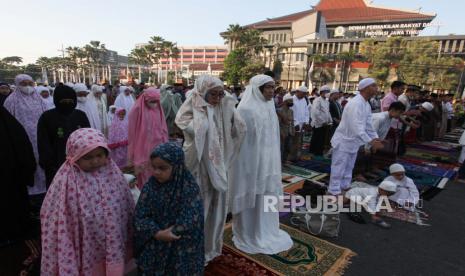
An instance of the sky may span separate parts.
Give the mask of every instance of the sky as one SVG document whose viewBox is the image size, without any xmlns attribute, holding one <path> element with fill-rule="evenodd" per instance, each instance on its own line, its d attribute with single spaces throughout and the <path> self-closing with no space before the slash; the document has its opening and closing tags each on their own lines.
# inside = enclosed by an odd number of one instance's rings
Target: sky
<svg viewBox="0 0 465 276">
<path fill-rule="evenodd" d="M 154 0 L 42 0 L 0 0 L 2 15 L 0 19 L 0 58 L 13 55 L 20 56 L 28 63 L 34 62 L 40 56 L 61 56 L 60 47 L 82 46 L 93 40 L 101 41 L 109 49 L 114 50 L 121 54 L 126 55 L 139 43 L 147 42 L 151 36 L 157 35 L 181 45 L 224 45 L 219 33 L 227 29 L 228 25 L 236 23 L 243 25 L 308 9 L 317 4 L 318 0 L 231 0 L 224 1 L 216 0 L 172 0 L 168 1 Z M 440 24 L 439 33 L 437 27 L 429 27 L 420 35 L 432 35 L 465 34 L 465 0 L 374 0 L 371 5 L 412 10 L 420 8 L 422 12 L 438 14 L 433 23 Z"/>
</svg>

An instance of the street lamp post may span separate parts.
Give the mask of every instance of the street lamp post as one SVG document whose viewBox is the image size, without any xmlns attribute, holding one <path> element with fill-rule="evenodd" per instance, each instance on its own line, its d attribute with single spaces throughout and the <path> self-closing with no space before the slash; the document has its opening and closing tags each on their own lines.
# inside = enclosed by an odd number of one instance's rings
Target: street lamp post
<svg viewBox="0 0 465 276">
<path fill-rule="evenodd" d="M 306 68 L 305 75 L 306 73 L 305 81 L 306 86 L 309 82 L 309 78 L 310 78 L 309 74 L 309 70 L 310 62 L 311 50 L 309 46 L 307 49 L 306 55 L 307 59 Z"/>
</svg>

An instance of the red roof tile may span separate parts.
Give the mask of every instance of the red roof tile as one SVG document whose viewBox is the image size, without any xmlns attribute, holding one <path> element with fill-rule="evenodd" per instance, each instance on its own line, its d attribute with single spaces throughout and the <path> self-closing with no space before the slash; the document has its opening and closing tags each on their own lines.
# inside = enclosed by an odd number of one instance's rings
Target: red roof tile
<svg viewBox="0 0 465 276">
<path fill-rule="evenodd" d="M 367 5 L 364 0 L 321 0 L 314 9 L 300 12 L 280 17 L 269 19 L 245 26 L 255 28 L 266 27 L 287 26 L 296 21 L 316 11 L 320 11 L 325 18 L 326 22 L 332 24 L 343 22 L 357 23 L 364 22 L 377 22 L 390 21 L 413 20 L 432 20 L 435 16 L 421 13 L 376 7 Z"/>
</svg>

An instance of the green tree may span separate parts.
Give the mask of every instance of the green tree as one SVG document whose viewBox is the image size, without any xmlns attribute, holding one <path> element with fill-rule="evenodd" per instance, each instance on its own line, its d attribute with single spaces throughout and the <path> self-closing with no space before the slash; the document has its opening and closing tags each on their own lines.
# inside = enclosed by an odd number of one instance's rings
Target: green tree
<svg viewBox="0 0 465 276">
<path fill-rule="evenodd" d="M 17 64 L 17 65 L 21 63 L 22 63 L 23 60 L 22 57 L 16 56 L 8 56 L 10 57 L 6 57 L 2 59 L 2 63 L 3 62 L 9 65 Z"/>
<path fill-rule="evenodd" d="M 259 54 L 264 51 L 264 47 L 267 43 L 267 40 L 263 38 L 260 31 L 255 29 L 247 29 L 235 24 L 236 25 L 231 24 L 228 29 L 222 35 L 226 42 L 230 44 L 231 51 L 225 60 L 224 64 L 225 70 L 223 75 L 227 82 L 234 85 L 248 81 L 253 74 L 263 73 L 265 66 L 259 57 Z"/>
<path fill-rule="evenodd" d="M 247 66 L 250 60 L 246 53 L 245 49 L 237 49 L 231 51 L 225 59 L 224 62 L 224 71 L 223 76 L 226 81 L 230 84 L 234 85 L 238 85 L 242 80 L 241 69 Z"/>
</svg>

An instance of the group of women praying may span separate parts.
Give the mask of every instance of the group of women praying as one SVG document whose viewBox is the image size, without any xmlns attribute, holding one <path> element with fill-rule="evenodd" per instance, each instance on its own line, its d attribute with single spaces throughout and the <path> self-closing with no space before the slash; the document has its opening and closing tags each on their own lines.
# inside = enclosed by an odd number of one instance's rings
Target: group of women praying
<svg viewBox="0 0 465 276">
<path fill-rule="evenodd" d="M 2 215 L 6 227 L 2 227 L 2 239 L 12 240 L 24 238 L 29 224 L 28 196 L 45 195 L 40 211 L 42 246 L 41 275 L 122 275 L 136 268 L 140 275 L 202 275 L 206 264 L 222 253 L 223 234 L 228 213 L 232 213 L 233 242 L 238 249 L 250 254 L 275 254 L 290 249 L 293 243 L 289 235 L 279 228 L 279 213 L 264 211 L 264 197 L 282 195 L 281 173 L 280 128 L 273 99 L 275 86 L 274 78 L 264 75 L 257 75 L 250 80 L 239 104 L 224 88 L 221 79 L 207 75 L 199 76 L 184 102 L 165 85 L 160 88 L 148 87 L 136 99 L 130 87 L 122 86 L 113 106 L 109 106 L 102 86 L 92 85 L 90 91 L 85 84 L 60 84 L 53 90 L 53 101 L 44 99 L 29 75 L 18 75 L 15 80 L 15 89 L 0 107 L 1 177 L 9 185 L 2 185 Z M 136 202 L 121 169 L 129 169 L 136 175 L 140 196 Z M 184 139 L 183 148 L 168 139 L 182 135 Z"/>
</svg>

